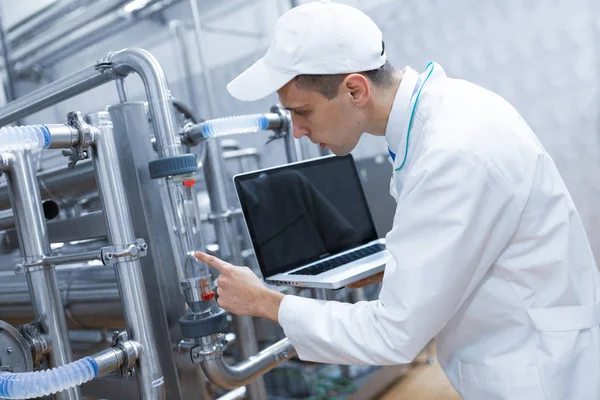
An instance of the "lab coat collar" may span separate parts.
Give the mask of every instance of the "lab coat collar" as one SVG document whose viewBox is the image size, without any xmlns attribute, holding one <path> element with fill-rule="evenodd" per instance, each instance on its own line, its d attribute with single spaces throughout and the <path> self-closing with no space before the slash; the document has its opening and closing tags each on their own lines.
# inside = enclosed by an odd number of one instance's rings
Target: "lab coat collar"
<svg viewBox="0 0 600 400">
<path fill-rule="evenodd" d="M 410 159 L 410 151 L 420 134 L 425 121 L 431 113 L 432 106 L 438 103 L 438 100 L 431 103 L 432 95 L 434 95 L 432 87 L 437 86 L 437 83 L 443 81 L 446 76 L 441 66 L 437 63 L 433 63 L 433 70 L 427 80 L 428 71 L 427 69 L 420 75 L 409 66 L 405 67 L 404 74 L 394 100 L 387 123 L 385 135 L 389 150 L 395 154 L 395 161 L 390 156 L 390 161 L 396 170 L 402 163 L 406 152 L 408 127 L 412 110 L 417 98 L 418 85 L 423 85 L 416 109 L 408 145 L 408 154 L 407 159 Z"/>
</svg>

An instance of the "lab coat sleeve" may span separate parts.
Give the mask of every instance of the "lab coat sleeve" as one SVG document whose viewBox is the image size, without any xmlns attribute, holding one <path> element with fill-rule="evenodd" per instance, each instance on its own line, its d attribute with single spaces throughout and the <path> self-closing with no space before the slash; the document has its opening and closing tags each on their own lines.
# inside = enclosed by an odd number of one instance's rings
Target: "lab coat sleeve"
<svg viewBox="0 0 600 400">
<path fill-rule="evenodd" d="M 408 173 L 398 201 L 393 229 L 386 236 L 387 246 L 394 259 L 386 266 L 381 293 L 378 300 L 353 304 L 317 300 L 288 295 L 284 297 L 279 310 L 279 322 L 302 360 L 329 363 L 387 365 L 411 362 L 423 348 L 445 325 L 475 289 L 509 241 L 517 228 L 521 209 L 513 191 L 498 171 L 478 155 L 442 149 L 430 151 L 422 156 Z"/>
</svg>

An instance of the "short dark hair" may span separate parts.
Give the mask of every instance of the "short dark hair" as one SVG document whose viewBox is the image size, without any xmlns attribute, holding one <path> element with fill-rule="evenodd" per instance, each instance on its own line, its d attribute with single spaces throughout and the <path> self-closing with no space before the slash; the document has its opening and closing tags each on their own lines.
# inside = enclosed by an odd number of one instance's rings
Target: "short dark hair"
<svg viewBox="0 0 600 400">
<path fill-rule="evenodd" d="M 321 94 L 329 100 L 335 98 L 339 92 L 339 88 L 343 81 L 349 74 L 320 74 L 311 75 L 306 74 L 302 75 L 298 75 L 294 80 L 298 88 L 315 90 Z M 390 87 L 393 83 L 393 76 L 394 68 L 387 60 L 380 68 L 373 70 L 358 72 L 357 73 L 362 74 L 376 86 L 380 88 L 385 88 Z"/>
</svg>

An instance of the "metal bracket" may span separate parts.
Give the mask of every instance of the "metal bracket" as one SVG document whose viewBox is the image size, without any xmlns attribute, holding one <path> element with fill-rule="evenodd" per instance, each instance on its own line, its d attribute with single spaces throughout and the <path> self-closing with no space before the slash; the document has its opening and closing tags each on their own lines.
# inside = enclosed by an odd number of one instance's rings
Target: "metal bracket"
<svg viewBox="0 0 600 400">
<path fill-rule="evenodd" d="M 86 123 L 81 112 L 77 111 L 72 111 L 67 114 L 67 125 L 71 126 L 79 132 L 79 143 L 78 145 L 62 151 L 63 156 L 68 157 L 69 161 L 68 167 L 72 169 L 76 164 L 79 161 L 89 158 L 89 154 L 86 148 L 94 141 L 95 131 L 90 125 Z"/>
<path fill-rule="evenodd" d="M 125 356 L 125 361 L 119 369 L 120 376 L 127 378 L 135 376 L 135 369 L 136 361 L 139 357 L 140 353 L 140 345 L 136 342 L 129 340 L 127 331 L 114 331 L 112 337 L 112 346 L 120 348 Z"/>
<path fill-rule="evenodd" d="M 121 246 L 106 246 L 101 249 L 101 258 L 105 266 L 106 265 L 112 265 L 122 261 L 132 261 L 144 256 L 147 254 L 148 245 L 145 243 L 144 239 L 138 238 L 134 242 Z"/>
</svg>

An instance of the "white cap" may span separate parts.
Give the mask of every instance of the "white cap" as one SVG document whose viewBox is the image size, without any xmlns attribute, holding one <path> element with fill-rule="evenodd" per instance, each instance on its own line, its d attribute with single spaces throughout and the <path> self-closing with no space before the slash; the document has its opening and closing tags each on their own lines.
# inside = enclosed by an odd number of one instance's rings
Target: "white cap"
<svg viewBox="0 0 600 400">
<path fill-rule="evenodd" d="M 363 12 L 353 7 L 332 2 L 328 0 L 309 3 L 293 8 L 280 17 L 274 29 L 274 37 L 266 55 L 228 84 L 227 88 L 231 95 L 239 100 L 250 101 L 261 99 L 278 90 L 299 74 L 332 74 L 353 73 L 377 69 L 385 63 L 386 55 L 383 46 L 382 33 L 375 23 Z"/>
</svg>

